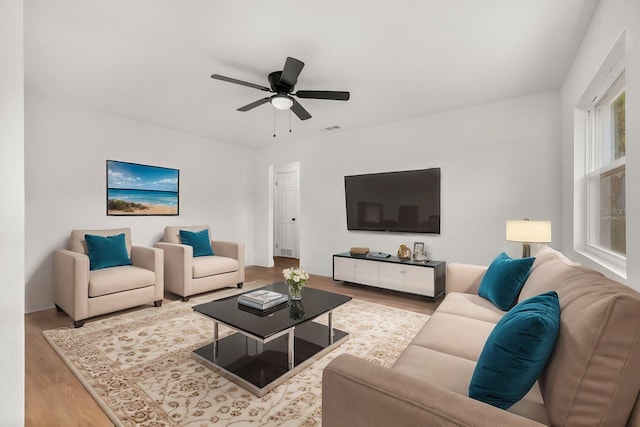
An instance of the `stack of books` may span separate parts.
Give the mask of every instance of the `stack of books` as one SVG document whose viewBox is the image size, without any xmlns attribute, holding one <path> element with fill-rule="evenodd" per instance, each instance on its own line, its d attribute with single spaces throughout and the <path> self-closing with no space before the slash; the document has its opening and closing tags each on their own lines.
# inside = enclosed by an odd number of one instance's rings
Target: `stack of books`
<svg viewBox="0 0 640 427">
<path fill-rule="evenodd" d="M 238 297 L 238 303 L 258 310 L 265 310 L 284 303 L 288 301 L 288 296 L 283 294 L 267 290 L 257 290 L 243 294 Z"/>
</svg>

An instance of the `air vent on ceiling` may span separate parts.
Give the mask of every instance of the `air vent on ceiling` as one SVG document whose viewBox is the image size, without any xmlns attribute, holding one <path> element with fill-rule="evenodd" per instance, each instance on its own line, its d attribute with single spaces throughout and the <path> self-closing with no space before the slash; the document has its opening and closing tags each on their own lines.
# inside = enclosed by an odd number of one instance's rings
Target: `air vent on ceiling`
<svg viewBox="0 0 640 427">
<path fill-rule="evenodd" d="M 323 128 L 320 130 L 324 132 L 327 131 L 332 131 L 340 129 L 341 127 L 337 125 L 333 125 L 335 126 L 331 126 L 324 128 Z"/>
</svg>

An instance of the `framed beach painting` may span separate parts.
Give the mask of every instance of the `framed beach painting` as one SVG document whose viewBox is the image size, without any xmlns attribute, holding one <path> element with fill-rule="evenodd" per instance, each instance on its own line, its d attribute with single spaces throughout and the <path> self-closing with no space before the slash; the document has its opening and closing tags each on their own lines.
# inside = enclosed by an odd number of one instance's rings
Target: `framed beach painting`
<svg viewBox="0 0 640 427">
<path fill-rule="evenodd" d="M 111 160 L 107 160 L 107 216 L 156 216 L 179 215 L 179 170 L 175 169 Z"/>
</svg>

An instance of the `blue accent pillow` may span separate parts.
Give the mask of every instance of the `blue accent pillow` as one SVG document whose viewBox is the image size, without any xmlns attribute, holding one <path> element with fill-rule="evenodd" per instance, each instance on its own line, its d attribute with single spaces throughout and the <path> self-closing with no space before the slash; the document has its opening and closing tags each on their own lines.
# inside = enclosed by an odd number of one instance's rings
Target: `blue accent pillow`
<svg viewBox="0 0 640 427">
<path fill-rule="evenodd" d="M 179 230 L 181 241 L 182 243 L 193 247 L 193 257 L 207 256 L 211 256 L 215 254 L 214 253 L 211 246 L 211 242 L 209 236 L 208 229 L 203 229 L 203 230 L 196 232 L 185 230 Z"/>
<path fill-rule="evenodd" d="M 503 311 L 507 311 L 514 305 L 519 294 L 525 282 L 529 275 L 531 267 L 536 258 L 532 257 L 511 259 L 504 251 L 494 259 L 484 276 L 480 284 L 478 294 L 482 297 L 487 299 Z"/>
<path fill-rule="evenodd" d="M 482 351 L 472 377 L 469 389 L 469 397 L 473 398 L 503 409 L 507 409 L 524 397 L 541 374 L 555 346 L 560 324 L 560 308 L 558 296 L 554 290 L 522 301 L 507 313 L 498 323 L 489 336 Z"/>
<path fill-rule="evenodd" d="M 116 235 L 104 236 L 85 234 L 85 240 L 87 244 L 88 254 L 90 265 L 90 270 L 94 270 L 118 266 L 131 265 L 132 263 L 127 250 L 125 239 L 125 233 Z"/>
</svg>

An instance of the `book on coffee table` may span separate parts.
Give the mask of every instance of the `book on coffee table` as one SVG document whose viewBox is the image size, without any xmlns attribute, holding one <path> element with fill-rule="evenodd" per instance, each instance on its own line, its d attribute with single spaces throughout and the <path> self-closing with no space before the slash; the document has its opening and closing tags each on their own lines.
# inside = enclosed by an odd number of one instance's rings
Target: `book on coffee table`
<svg viewBox="0 0 640 427">
<path fill-rule="evenodd" d="M 237 306 L 239 310 L 250 313 L 257 316 L 261 317 L 265 317 L 270 316 L 275 313 L 283 309 L 288 307 L 287 300 L 275 306 L 263 309 L 254 308 L 254 307 L 240 303 L 239 302 Z"/>
<path fill-rule="evenodd" d="M 288 296 L 280 293 L 267 290 L 257 290 L 238 296 L 238 303 L 257 309 L 262 310 L 273 307 L 288 301 Z"/>
</svg>

